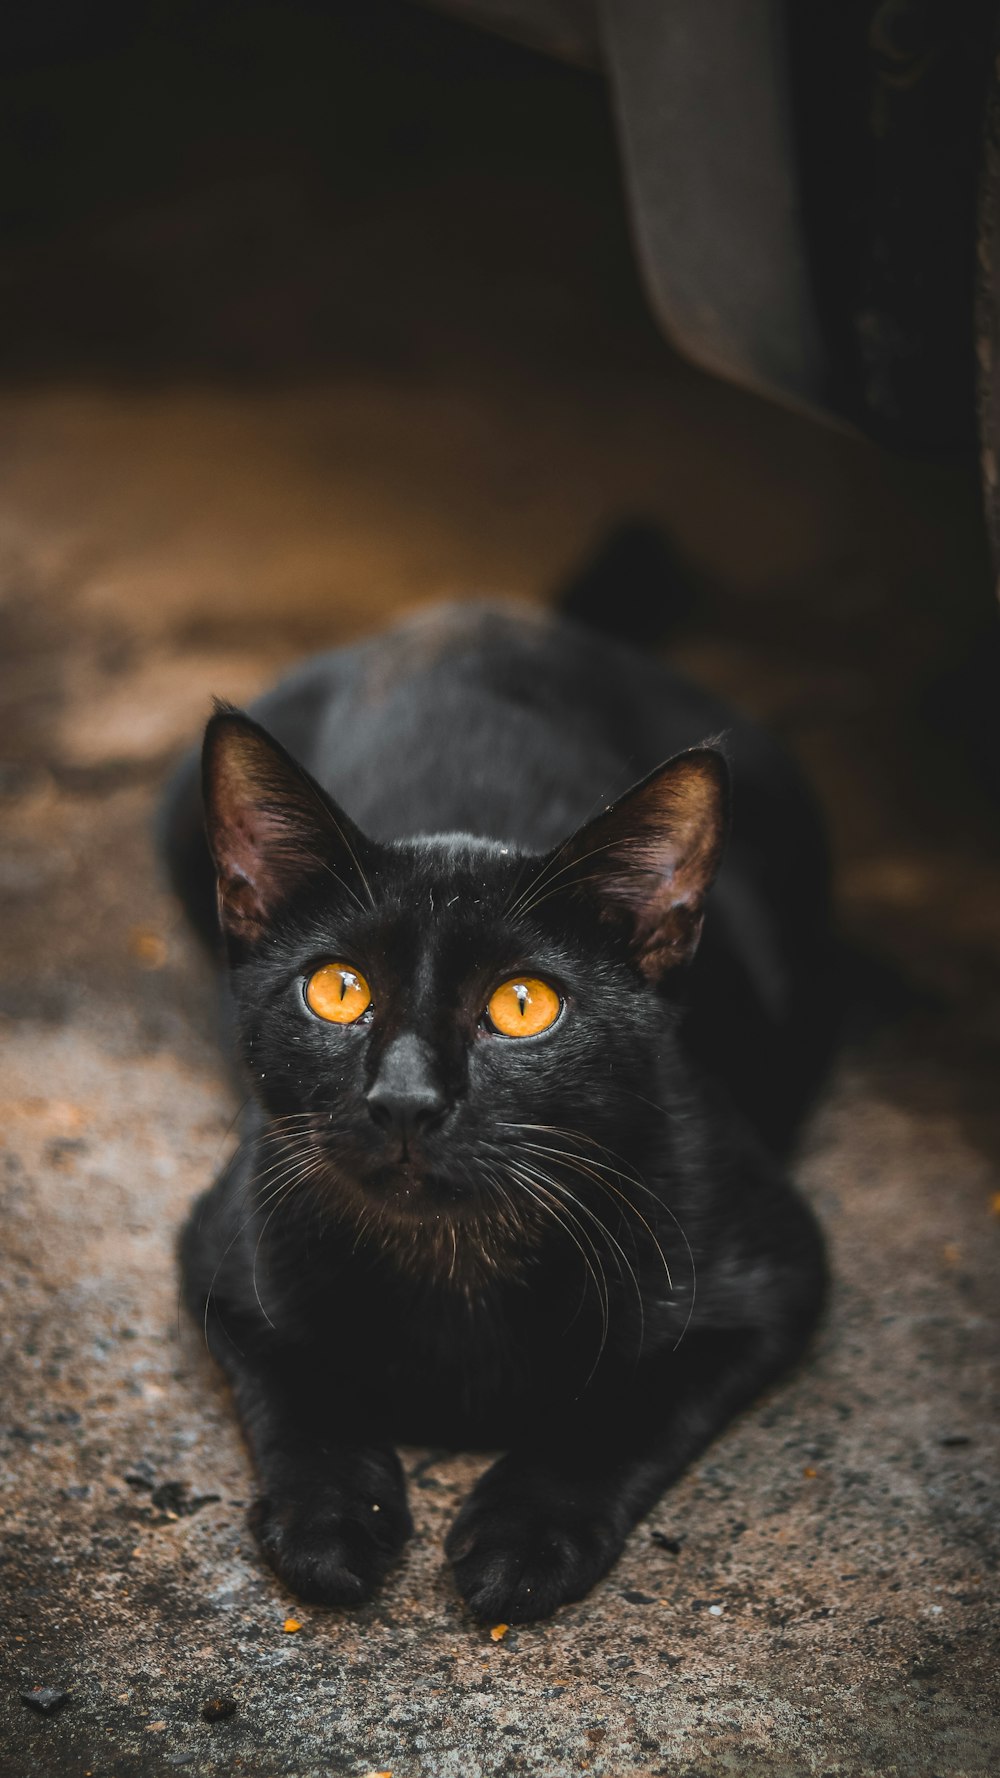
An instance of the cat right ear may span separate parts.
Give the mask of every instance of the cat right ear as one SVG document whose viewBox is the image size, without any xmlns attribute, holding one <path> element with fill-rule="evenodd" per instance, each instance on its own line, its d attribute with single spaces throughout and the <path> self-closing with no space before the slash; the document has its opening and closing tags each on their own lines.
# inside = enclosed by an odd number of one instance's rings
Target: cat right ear
<svg viewBox="0 0 1000 1778">
<path fill-rule="evenodd" d="M 220 705 L 206 728 L 202 758 L 202 780 L 206 833 L 217 875 L 220 924 L 229 938 L 252 945 L 264 935 L 281 906 L 308 878 L 324 873 L 364 906 L 372 901 L 364 862 L 369 842 L 316 782 L 263 728 L 242 712 Z"/>
<path fill-rule="evenodd" d="M 701 935 L 706 897 L 720 864 L 728 820 L 729 778 L 725 757 L 716 745 L 708 744 L 673 757 L 581 829 L 556 856 L 566 888 L 577 888 L 595 901 L 603 917 L 625 926 L 638 968 L 651 981 L 661 981 L 669 971 L 692 960 Z"/>
</svg>

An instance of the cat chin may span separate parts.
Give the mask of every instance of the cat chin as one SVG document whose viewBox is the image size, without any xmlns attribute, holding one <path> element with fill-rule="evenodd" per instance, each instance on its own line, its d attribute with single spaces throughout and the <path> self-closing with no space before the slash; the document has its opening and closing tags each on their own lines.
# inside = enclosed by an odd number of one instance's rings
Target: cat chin
<svg viewBox="0 0 1000 1778">
<path fill-rule="evenodd" d="M 408 1221 L 425 1219 L 428 1214 L 446 1216 L 460 1223 L 476 1215 L 476 1194 L 467 1182 L 454 1180 L 433 1170 L 409 1163 L 398 1163 L 384 1166 L 364 1175 L 360 1189 L 386 1211 Z"/>
<path fill-rule="evenodd" d="M 465 1218 L 416 1208 L 399 1214 L 381 1204 L 353 1219 L 359 1243 L 402 1276 L 466 1295 L 497 1283 L 521 1280 L 533 1260 L 535 1240 L 527 1229 L 483 1221 L 469 1214 Z"/>
<path fill-rule="evenodd" d="M 536 1259 L 541 1231 L 539 1221 L 530 1211 L 495 1202 L 486 1192 L 430 1172 L 412 1173 L 396 1164 L 363 1176 L 339 1177 L 338 1186 L 327 1201 L 343 1226 L 354 1231 L 356 1240 L 401 1274 L 465 1293 L 502 1280 L 519 1280 Z"/>
</svg>

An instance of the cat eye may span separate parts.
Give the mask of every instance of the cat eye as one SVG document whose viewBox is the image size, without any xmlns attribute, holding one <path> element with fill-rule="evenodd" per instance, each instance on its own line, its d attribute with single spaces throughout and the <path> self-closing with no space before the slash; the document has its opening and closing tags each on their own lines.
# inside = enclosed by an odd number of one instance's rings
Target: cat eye
<svg viewBox="0 0 1000 1778">
<path fill-rule="evenodd" d="M 353 1024 L 367 1011 L 372 1002 L 371 991 L 365 978 L 350 965 L 340 962 L 324 964 L 310 976 L 305 987 L 305 998 L 308 1006 L 318 1017 L 328 1022 L 343 1025 Z"/>
<path fill-rule="evenodd" d="M 561 1012 L 562 1000 L 554 988 L 538 977 L 511 978 L 495 990 L 487 1005 L 488 1022 L 496 1032 L 507 1037 L 523 1037 L 536 1035 L 552 1026 Z"/>
</svg>

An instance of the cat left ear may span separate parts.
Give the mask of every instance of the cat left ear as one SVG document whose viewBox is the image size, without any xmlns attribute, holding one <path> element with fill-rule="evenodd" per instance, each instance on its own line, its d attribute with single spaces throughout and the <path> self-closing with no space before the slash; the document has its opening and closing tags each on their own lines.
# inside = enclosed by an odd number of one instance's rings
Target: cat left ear
<svg viewBox="0 0 1000 1778">
<path fill-rule="evenodd" d="M 679 755 L 661 766 L 575 835 L 557 865 L 569 882 L 598 902 L 602 917 L 625 923 L 638 967 L 655 982 L 693 957 L 701 934 L 705 899 L 720 864 L 728 822 L 729 774 L 725 758 L 717 748 L 705 746 Z"/>
<path fill-rule="evenodd" d="M 264 935 L 278 910 L 307 878 L 323 874 L 359 901 L 371 901 L 363 860 L 369 846 L 363 835 L 309 774 L 258 724 L 238 710 L 220 706 L 207 726 L 201 760 L 206 833 L 217 874 L 220 923 L 229 938 L 253 945 Z"/>
</svg>

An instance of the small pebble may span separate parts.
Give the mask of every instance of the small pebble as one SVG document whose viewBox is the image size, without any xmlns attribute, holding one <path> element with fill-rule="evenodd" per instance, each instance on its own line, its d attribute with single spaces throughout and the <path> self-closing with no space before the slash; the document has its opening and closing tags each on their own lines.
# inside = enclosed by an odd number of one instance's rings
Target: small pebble
<svg viewBox="0 0 1000 1778">
<path fill-rule="evenodd" d="M 69 1700 L 69 1693 L 61 1689 L 47 1686 L 42 1686 L 20 1692 L 21 1700 L 31 1708 L 45 1715 L 51 1715 L 58 1711 Z"/>
<path fill-rule="evenodd" d="M 186 1483 L 174 1480 L 164 1482 L 153 1488 L 150 1497 L 152 1506 L 163 1512 L 170 1519 L 192 1516 L 207 1505 L 217 1503 L 220 1499 L 219 1494 L 191 1495 Z"/>
<path fill-rule="evenodd" d="M 710 1605 L 708 1609 L 709 1614 L 718 1617 L 723 1615 L 723 1607 L 716 1605 Z"/>
<path fill-rule="evenodd" d="M 236 1701 L 230 1697 L 218 1696 L 206 1700 L 202 1707 L 201 1714 L 204 1720 L 211 1723 L 222 1721 L 231 1717 L 235 1714 L 237 1707 Z"/>
<path fill-rule="evenodd" d="M 167 959 L 167 946 L 161 934 L 149 927 L 133 926 L 129 931 L 128 944 L 131 954 L 145 967 L 152 970 L 158 970 L 164 967 Z"/>
</svg>

